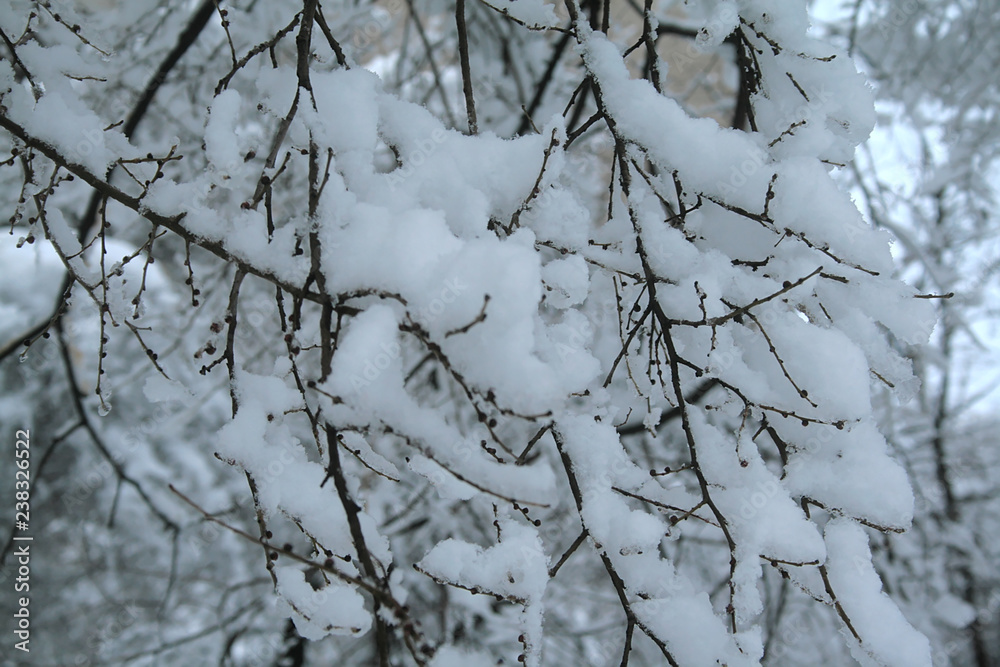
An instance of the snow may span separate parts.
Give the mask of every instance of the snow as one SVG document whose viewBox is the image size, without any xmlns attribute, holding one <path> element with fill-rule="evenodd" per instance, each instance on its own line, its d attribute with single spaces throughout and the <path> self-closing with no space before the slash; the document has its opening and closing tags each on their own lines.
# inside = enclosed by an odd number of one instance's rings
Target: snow
<svg viewBox="0 0 1000 667">
<path fill-rule="evenodd" d="M 584 34 L 582 48 L 584 60 L 600 87 L 609 114 L 614 117 L 617 129 L 626 137 L 645 147 L 650 158 L 667 174 L 677 170 L 685 184 L 694 191 L 717 195 L 727 184 L 719 177 L 760 152 L 762 146 L 749 135 L 720 127 L 713 119 L 691 119 L 676 101 L 657 94 L 649 82 L 631 79 L 617 47 L 598 33 L 591 33 L 584 24 L 577 25 Z M 770 175 L 759 170 L 746 177 L 746 182 L 737 187 L 729 186 L 729 201 L 748 210 L 759 209 L 763 203 L 762 193 L 766 190 Z"/>
<path fill-rule="evenodd" d="M 498 463 L 486 454 L 483 448 L 448 424 L 437 411 L 419 406 L 404 390 L 396 315 L 389 306 L 376 305 L 354 319 L 344 336 L 330 377 L 323 387 L 326 392 L 343 400 L 344 404 L 332 408 L 344 415 L 347 422 L 378 420 L 392 428 L 393 432 L 407 437 L 420 453 L 450 470 L 450 474 L 472 483 L 485 492 L 515 498 L 524 502 L 545 505 L 551 502 L 555 476 L 548 464 L 515 467 Z M 415 468 L 435 480 L 440 473 L 439 468 L 417 463 Z"/>
<path fill-rule="evenodd" d="M 520 623 L 525 651 L 525 664 L 534 667 L 541 665 L 542 610 L 541 603 L 548 579 L 548 558 L 543 549 L 537 531 L 512 519 L 505 519 L 499 522 L 501 541 L 487 549 L 453 539 L 448 539 L 438 543 L 419 563 L 418 567 L 434 578 L 450 582 L 477 592 L 484 592 L 514 601 L 523 606 Z"/>
<path fill-rule="evenodd" d="M 286 614 L 294 619 L 298 632 L 307 639 L 317 641 L 328 635 L 339 635 L 360 636 L 367 632 L 371 624 L 371 615 L 365 610 L 363 597 L 353 589 L 334 578 L 323 588 L 316 590 L 307 582 L 303 571 L 295 566 L 278 566 L 273 569 L 278 581 L 277 590 Z"/>
<path fill-rule="evenodd" d="M 709 482 L 719 488 L 713 497 L 725 516 L 729 517 L 734 538 L 747 551 L 746 555 L 756 561 L 757 556 L 792 562 L 821 562 L 825 557 L 824 548 L 816 527 L 808 520 L 783 483 L 768 470 L 753 443 L 744 441 L 736 451 L 727 437 L 715 427 L 707 423 L 699 412 L 691 412 L 692 430 L 696 437 L 699 461 Z"/>
<path fill-rule="evenodd" d="M 206 155 L 210 164 L 224 177 L 230 176 L 243 161 L 239 141 L 238 123 L 242 101 L 239 93 L 234 90 L 225 90 L 214 99 L 205 130 Z"/>
<path fill-rule="evenodd" d="M 316 130 L 315 139 L 327 145 L 336 146 L 339 152 L 361 151 L 370 153 L 374 147 L 379 115 L 375 93 L 380 87 L 380 79 L 370 72 L 358 69 L 316 73 L 310 76 L 316 101 L 315 119 L 311 117 L 311 107 L 307 107 L 306 123 Z"/>
<path fill-rule="evenodd" d="M 255 67 L 254 76 L 254 84 L 257 94 L 259 108 L 263 111 L 267 112 L 278 118 L 283 117 L 288 111 L 297 90 L 297 78 L 294 66 L 283 65 L 275 68 L 267 67 Z"/>
<path fill-rule="evenodd" d="M 554 260 L 546 264 L 542 269 L 542 279 L 547 293 L 546 297 L 553 306 L 559 308 L 567 308 L 582 303 L 586 298 L 589 285 L 589 272 L 585 261 L 579 255 L 567 258 Z"/>
<path fill-rule="evenodd" d="M 131 147 L 120 132 L 112 131 L 104 132 L 104 125 L 97 115 L 67 90 L 68 86 L 54 86 L 35 100 L 25 88 L 15 81 L 13 69 L 8 60 L 0 61 L 0 92 L 7 91 L 2 97 L 8 118 L 22 127 L 30 134 L 54 148 L 72 164 L 81 166 L 95 174 L 103 175 L 110 166 L 121 157 L 130 158 L 138 157 L 138 152 Z M 46 50 L 38 56 L 50 59 L 53 55 Z"/>
<path fill-rule="evenodd" d="M 882 590 L 882 583 L 871 564 L 871 556 L 866 535 L 861 527 L 846 519 L 836 519 L 827 524 L 825 535 L 829 556 L 827 566 L 830 583 L 844 609 L 852 620 L 853 626 L 861 636 L 861 645 L 852 650 L 856 658 L 870 657 L 875 663 L 887 667 L 922 667 L 932 665 L 929 641 L 908 623 L 896 605 Z"/>
<path fill-rule="evenodd" d="M 351 554 L 354 550 L 346 517 L 332 484 L 322 484 L 328 478 L 324 466 L 310 459 L 284 419 L 284 415 L 301 407 L 302 396 L 284 383 L 281 378 L 256 375 L 241 370 L 237 374 L 234 390 L 239 406 L 237 413 L 218 433 L 217 451 L 221 458 L 239 464 L 257 483 L 259 503 L 266 517 L 284 514 L 297 520 L 324 547 L 338 554 Z M 366 542 L 374 557 L 387 562 L 391 559 L 387 541 L 373 532 L 366 535 Z M 314 508 L 320 506 L 327 508 L 322 514 L 315 513 Z M 360 513 L 363 523 L 371 522 Z"/>
<path fill-rule="evenodd" d="M 736 2 L 729 0 L 715 2 L 705 26 L 698 33 L 696 39 L 697 46 L 706 50 L 719 46 L 733 31 L 739 24 L 740 13 Z"/>
<path fill-rule="evenodd" d="M 708 596 L 703 592 L 677 595 L 667 600 L 640 600 L 632 604 L 638 618 L 658 636 L 665 639 L 668 647 L 678 664 L 693 667 L 707 667 L 723 664 L 733 667 L 747 667 L 758 663 L 760 654 L 749 655 L 741 652 L 718 618 L 714 615 Z"/>
<path fill-rule="evenodd" d="M 565 441 L 564 447 L 571 461 L 582 495 L 581 517 L 595 548 L 608 556 L 629 593 L 644 596 L 629 603 L 641 621 L 658 637 L 663 638 L 672 654 L 684 665 L 708 665 L 712 664 L 751 665 L 749 657 L 742 654 L 718 616 L 714 612 L 706 594 L 693 591 L 689 580 L 675 571 L 671 563 L 659 556 L 657 546 L 666 533 L 666 526 L 658 519 L 648 514 L 630 509 L 622 497 L 612 487 L 638 488 L 649 478 L 648 473 L 639 470 L 626 455 L 613 428 L 585 417 L 562 419 L 557 427 Z M 701 637 L 705 641 L 691 642 L 691 636 Z"/>
<path fill-rule="evenodd" d="M 809 497 L 838 512 L 893 529 L 906 529 L 913 517 L 913 496 L 905 471 L 889 456 L 884 438 L 870 421 L 841 430 L 831 427 L 804 429 L 789 422 L 776 422 L 775 427 L 785 440 L 797 446 L 790 454 L 784 482 L 793 493 Z"/>
</svg>

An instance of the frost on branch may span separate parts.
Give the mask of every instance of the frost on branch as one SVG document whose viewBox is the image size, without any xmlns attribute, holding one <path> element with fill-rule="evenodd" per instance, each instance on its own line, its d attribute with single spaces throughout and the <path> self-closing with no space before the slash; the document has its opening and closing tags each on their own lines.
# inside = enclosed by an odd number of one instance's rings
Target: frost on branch
<svg viewBox="0 0 1000 667">
<path fill-rule="evenodd" d="M 637 78 L 622 47 L 572 0 L 565 26 L 546 3 L 491 4 L 461 11 L 503 23 L 534 46 L 565 40 L 555 93 L 564 112 L 539 105 L 524 131 L 460 132 L 448 105 L 417 104 L 409 90 L 357 65 L 359 54 L 337 40 L 341 15 L 310 0 L 262 8 L 283 28 L 268 35 L 252 11 L 221 15 L 230 59 L 210 82 L 190 84 L 201 122 L 148 151 L 67 79 L 97 65 L 86 44 L 54 70 L 61 49 L 18 44 L 18 63 L 0 63 L 0 122 L 26 173 L 19 207 L 50 241 L 72 284 L 100 309 L 102 356 L 110 330 L 125 326 L 159 373 L 182 377 L 197 395 L 227 395 L 225 422 L 205 447 L 244 475 L 270 582 L 302 638 L 370 636 L 376 660 L 440 665 L 501 658 L 539 665 L 562 661 L 552 628 L 585 628 L 613 616 L 624 629 L 599 646 L 580 641 L 574 660 L 628 660 L 633 651 L 673 665 L 756 665 L 765 655 L 766 578 L 776 572 L 837 619 L 852 655 L 876 665 L 930 665 L 929 651 L 878 585 L 864 531 L 905 531 L 914 513 L 909 483 L 874 424 L 871 383 L 911 390 L 910 365 L 892 343 L 925 339 L 934 321 L 926 303 L 893 277 L 887 236 L 870 228 L 830 176 L 873 127 L 870 94 L 846 55 L 808 37 L 804 2 L 713 2 L 699 46 L 737 50 L 747 127 L 732 129 L 693 115 L 662 90 L 653 35 L 665 16 L 646 8 L 643 36 L 628 53 L 647 51 L 649 78 Z M 172 266 L 171 306 L 201 328 L 177 334 L 189 356 L 164 356 L 158 315 L 141 309 L 154 246 Z M 147 261 L 139 286 L 121 279 L 107 245 L 140 217 L 153 229 L 124 263 Z M 80 183 L 97 193 L 98 224 L 71 226 L 59 208 L 44 205 Z M 459 34 L 461 71 L 486 65 L 488 51 L 473 55 Z M 274 546 L 279 529 L 305 545 L 305 554 Z M 474 127 L 475 91 L 463 85 L 470 128 Z M 579 602 L 579 589 L 593 588 L 608 601 Z M 95 134 L 86 154 L 79 150 L 78 131 Z M 435 93 L 447 97 L 437 70 Z"/>
</svg>

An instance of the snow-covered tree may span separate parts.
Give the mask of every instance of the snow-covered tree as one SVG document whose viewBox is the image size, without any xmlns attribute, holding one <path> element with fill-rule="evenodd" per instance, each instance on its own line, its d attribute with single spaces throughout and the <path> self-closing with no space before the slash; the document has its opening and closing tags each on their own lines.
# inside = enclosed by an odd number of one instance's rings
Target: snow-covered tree
<svg viewBox="0 0 1000 667">
<path fill-rule="evenodd" d="M 0 194 L 10 215 L 2 298 L 3 423 L 31 429 L 38 582 L 33 611 L 39 633 L 58 627 L 62 635 L 32 649 L 44 664 L 357 664 L 361 665 L 624 664 L 718 665 L 805 664 L 932 665 L 932 648 L 884 591 L 868 541 L 907 530 L 915 515 L 910 482 L 887 443 L 872 399 L 888 388 L 903 401 L 919 391 L 904 345 L 924 344 L 936 324 L 939 283 L 922 293 L 897 279 L 887 232 L 867 223 L 836 178 L 876 122 L 871 91 L 845 48 L 815 38 L 802 0 L 628 3 L 528 0 L 359 3 L 144 0 L 115 3 L 14 0 L 0 9 Z M 798 624 L 774 622 L 788 605 L 803 610 Z"/>
</svg>

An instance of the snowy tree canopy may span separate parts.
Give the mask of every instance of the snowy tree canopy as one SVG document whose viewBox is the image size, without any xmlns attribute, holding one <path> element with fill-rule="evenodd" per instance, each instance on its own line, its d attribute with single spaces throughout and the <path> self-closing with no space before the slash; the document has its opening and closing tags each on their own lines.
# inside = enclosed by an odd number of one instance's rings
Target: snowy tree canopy
<svg viewBox="0 0 1000 667">
<path fill-rule="evenodd" d="M 102 599 L 122 615 L 112 631 L 52 642 L 46 664 L 158 664 L 157 660 L 230 664 L 457 665 L 666 664 L 684 667 L 822 663 L 830 655 L 868 665 L 915 667 L 943 664 L 885 590 L 872 543 L 908 531 L 916 514 L 909 476 L 886 440 L 881 400 L 909 401 L 921 391 L 908 350 L 928 342 L 946 286 L 899 279 L 888 232 L 858 211 L 842 176 L 876 123 L 874 93 L 835 29 L 820 40 L 801 0 L 615 3 L 529 0 L 353 3 L 145 0 L 76 3 L 14 0 L 0 8 L 0 186 L 11 233 L 0 246 L 7 285 L 0 293 L 4 425 L 32 428 L 39 553 L 52 544 L 50 586 L 80 568 L 98 573 L 58 594 L 68 609 L 37 607 L 39 629 Z M 820 625 L 778 634 L 774 586 L 819 610 Z"/>
</svg>

